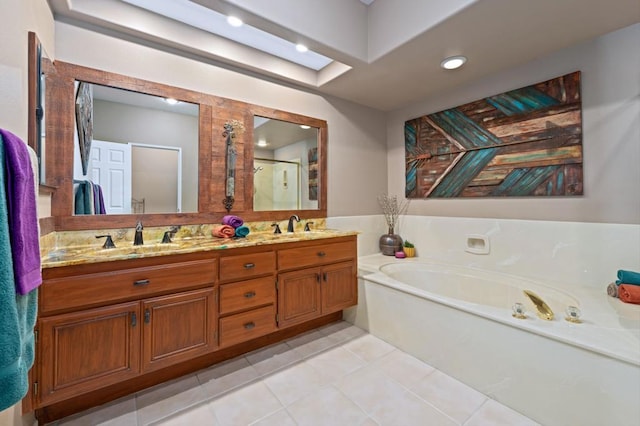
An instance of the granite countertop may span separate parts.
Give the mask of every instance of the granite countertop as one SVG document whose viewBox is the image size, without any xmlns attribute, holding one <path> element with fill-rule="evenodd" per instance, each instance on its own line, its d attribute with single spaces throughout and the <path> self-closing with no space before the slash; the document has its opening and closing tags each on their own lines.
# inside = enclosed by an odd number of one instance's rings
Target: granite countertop
<svg viewBox="0 0 640 426">
<path fill-rule="evenodd" d="M 102 248 L 102 245 L 70 245 L 62 247 L 53 247 L 41 255 L 42 269 L 50 268 L 129 259 L 198 252 L 294 242 L 357 235 L 356 231 L 345 231 L 324 229 L 307 232 L 302 232 L 275 234 L 264 232 L 250 234 L 243 238 L 226 238 L 204 237 L 177 238 L 171 243 L 152 242 L 138 246 L 134 246 L 131 241 L 125 241 L 117 242 L 117 247 L 109 249 Z"/>
</svg>

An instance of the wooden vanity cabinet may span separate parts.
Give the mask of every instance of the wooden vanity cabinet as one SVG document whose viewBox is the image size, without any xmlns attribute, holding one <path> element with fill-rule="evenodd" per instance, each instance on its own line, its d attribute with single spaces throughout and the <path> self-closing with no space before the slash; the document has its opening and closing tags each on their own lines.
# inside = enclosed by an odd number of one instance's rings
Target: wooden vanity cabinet
<svg viewBox="0 0 640 426">
<path fill-rule="evenodd" d="M 299 247 L 278 250 L 278 323 L 281 328 L 307 321 L 357 304 L 357 250 L 355 237 L 350 237 L 346 241 L 327 244 L 321 240 L 306 244 Z"/>
<path fill-rule="evenodd" d="M 43 269 L 44 282 L 39 291 L 39 317 L 37 325 L 36 363 L 32 371 L 31 402 L 39 421 L 45 423 L 220 362 L 340 319 L 342 309 L 357 303 L 357 271 L 356 236 L 320 240 L 292 242 L 216 251 L 151 257 Z"/>
<path fill-rule="evenodd" d="M 130 379 L 142 374 L 175 364 L 215 350 L 217 346 L 216 329 L 217 323 L 216 292 L 214 286 L 217 274 L 216 259 L 185 255 L 150 258 L 45 269 L 43 273 L 44 282 L 39 291 L 40 307 L 37 328 L 39 341 L 37 358 L 39 365 L 33 388 L 36 392 L 36 408 Z"/>
<path fill-rule="evenodd" d="M 276 266 L 276 255 L 271 247 L 243 250 L 240 254 L 232 254 L 220 257 L 220 288 L 219 315 L 220 347 L 227 347 L 268 334 L 276 330 L 276 290 L 275 286 Z"/>
<path fill-rule="evenodd" d="M 138 302 L 133 302 L 104 307 L 84 310 L 77 312 L 50 316 L 41 318 L 38 325 L 40 373 L 35 389 L 40 395 L 39 399 L 42 404 L 73 397 L 78 394 L 125 380 L 137 376 L 140 371 L 140 344 L 141 326 L 138 320 L 140 316 L 140 307 Z"/>
</svg>

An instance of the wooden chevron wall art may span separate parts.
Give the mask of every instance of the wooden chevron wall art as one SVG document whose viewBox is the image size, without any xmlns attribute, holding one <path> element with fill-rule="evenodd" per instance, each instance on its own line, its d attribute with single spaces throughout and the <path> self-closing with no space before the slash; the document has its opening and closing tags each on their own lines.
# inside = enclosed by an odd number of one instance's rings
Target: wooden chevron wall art
<svg viewBox="0 0 640 426">
<path fill-rule="evenodd" d="M 582 115 L 579 71 L 557 78 L 473 102 L 454 108 L 406 121 L 404 126 L 406 161 L 406 184 L 405 191 L 407 198 L 424 198 L 532 196 L 577 196 L 583 194 Z"/>
</svg>

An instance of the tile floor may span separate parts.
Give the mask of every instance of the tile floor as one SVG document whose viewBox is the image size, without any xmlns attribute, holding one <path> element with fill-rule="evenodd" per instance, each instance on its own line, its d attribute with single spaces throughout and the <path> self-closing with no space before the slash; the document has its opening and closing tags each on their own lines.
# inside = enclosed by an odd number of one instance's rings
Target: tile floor
<svg viewBox="0 0 640 426">
<path fill-rule="evenodd" d="M 462 425 L 467 426 L 492 425 L 537 425 L 534 421 L 508 408 L 359 328 L 345 322 L 338 322 L 181 378 L 55 422 L 59 426 L 97 425 L 134 426 L 152 425 L 156 426 L 301 425 L 367 425 Z"/>
</svg>

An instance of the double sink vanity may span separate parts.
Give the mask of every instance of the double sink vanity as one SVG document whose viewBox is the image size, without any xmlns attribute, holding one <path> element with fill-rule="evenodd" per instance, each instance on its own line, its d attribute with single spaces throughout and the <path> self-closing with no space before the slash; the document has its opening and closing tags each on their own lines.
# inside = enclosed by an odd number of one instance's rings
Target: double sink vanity
<svg viewBox="0 0 640 426">
<path fill-rule="evenodd" d="M 22 402 L 23 412 L 34 411 L 39 424 L 44 424 L 291 337 L 342 318 L 342 309 L 357 304 L 357 233 L 327 230 L 327 121 L 75 64 L 48 60 L 32 33 L 29 38 L 29 120 L 29 144 L 37 151 L 41 163 L 40 194 L 51 196 L 51 217 L 40 218 L 43 283 L 39 290 L 39 308 L 36 328 L 36 360 L 30 372 L 30 391 Z M 99 158 L 130 151 L 133 158 L 139 150 L 145 170 L 136 169 L 138 162 L 132 160 L 132 181 L 108 178 L 121 174 L 105 172 Z M 251 232 L 244 238 L 213 238 L 211 230 L 227 213 L 243 217 Z M 77 208 L 80 185 L 100 185 L 106 201 L 99 212 Z M 273 221 L 283 226 L 289 216 L 307 220 L 293 232 L 274 233 Z M 194 107 L 177 113 L 177 120 L 165 114 L 169 98 Z M 171 152 L 174 165 L 150 158 L 149 147 Z M 144 222 L 144 245 L 134 245 L 134 224 Z M 170 192 L 171 203 L 160 205 L 154 199 L 157 192 Z M 191 123 L 189 128 L 165 130 L 164 124 L 171 122 Z M 136 93 L 148 98 L 127 104 L 125 98 Z M 116 247 L 102 248 L 107 234 L 111 234 Z M 160 242 L 169 228 L 176 231 L 170 241 Z M 148 116 L 162 115 L 163 123 L 148 121 Z M 120 134 L 126 129 L 138 129 L 137 133 Z M 160 180 L 173 173 L 173 182 Z M 104 117 L 118 117 L 114 123 Z"/>
<path fill-rule="evenodd" d="M 43 284 L 40 288 L 37 355 L 37 362 L 32 372 L 33 400 L 41 421 L 49 421 L 213 364 L 341 318 L 341 310 L 357 303 L 357 258 L 355 233 L 329 230 L 316 230 L 283 234 L 253 233 L 245 238 L 225 239 L 203 236 L 199 237 L 175 238 L 169 244 L 155 243 L 134 247 L 131 241 L 116 241 L 117 248 L 103 248 L 98 245 L 43 249 Z"/>
</svg>

